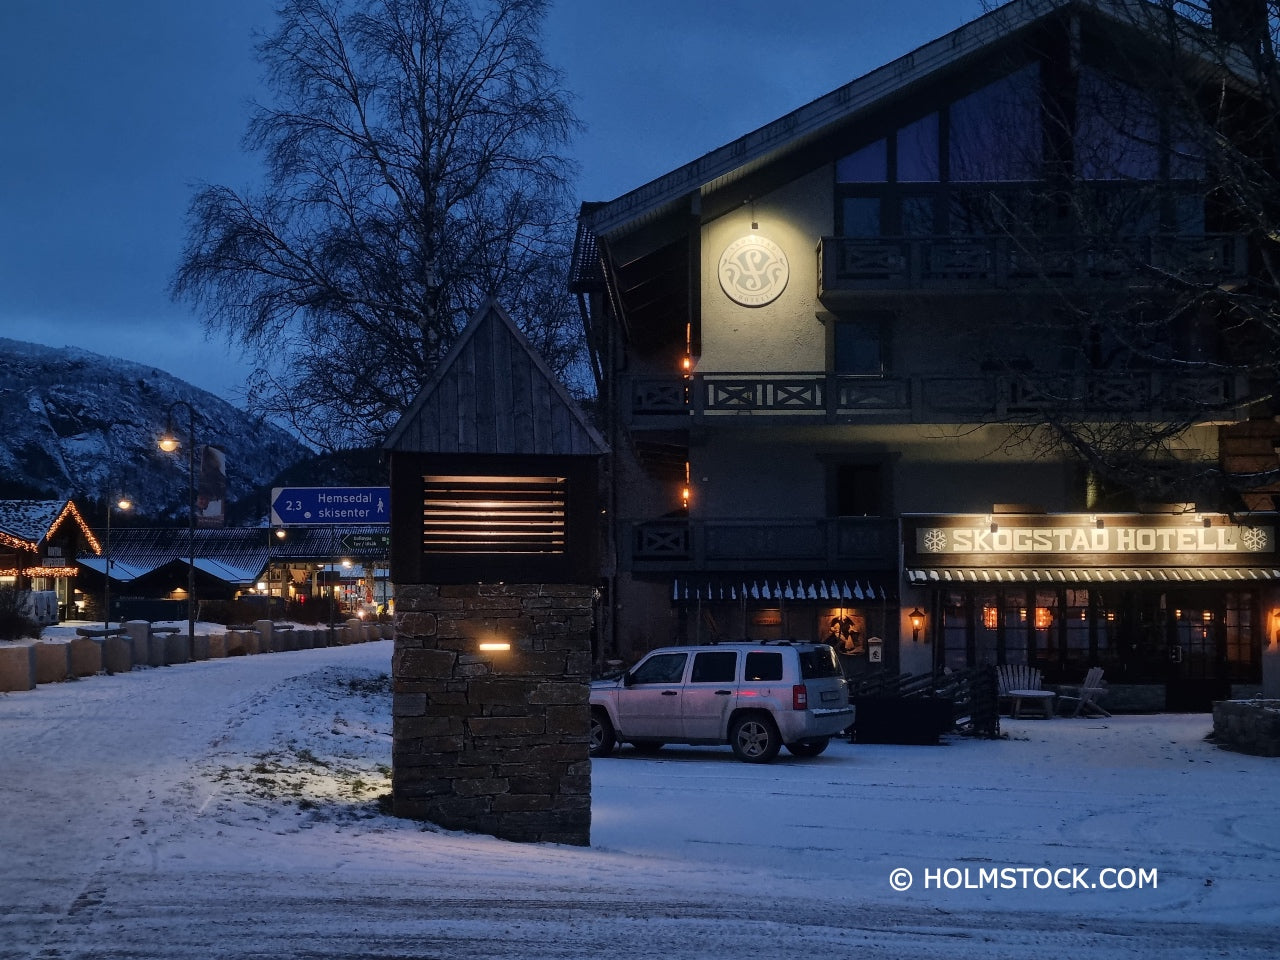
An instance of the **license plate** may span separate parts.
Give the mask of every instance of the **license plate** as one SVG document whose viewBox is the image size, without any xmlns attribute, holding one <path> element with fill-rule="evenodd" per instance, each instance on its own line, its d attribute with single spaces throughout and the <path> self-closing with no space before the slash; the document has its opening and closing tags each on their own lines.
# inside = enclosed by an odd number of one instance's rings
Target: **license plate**
<svg viewBox="0 0 1280 960">
<path fill-rule="evenodd" d="M 821 700 L 824 702 L 833 702 L 840 699 L 838 691 L 823 691 L 821 694 Z"/>
</svg>

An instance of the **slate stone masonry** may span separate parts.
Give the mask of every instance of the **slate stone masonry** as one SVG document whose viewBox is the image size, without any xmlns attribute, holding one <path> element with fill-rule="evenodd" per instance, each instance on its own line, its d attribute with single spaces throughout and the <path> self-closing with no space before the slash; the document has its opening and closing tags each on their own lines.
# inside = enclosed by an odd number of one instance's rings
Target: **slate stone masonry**
<svg viewBox="0 0 1280 960">
<path fill-rule="evenodd" d="M 398 816 L 429 821 L 445 828 L 479 832 L 514 841 L 590 845 L 590 782 L 588 746 L 592 586 L 535 584 L 397 585 L 393 669 L 393 812 Z M 480 642 L 510 642 L 509 652 L 479 651 Z"/>
</svg>

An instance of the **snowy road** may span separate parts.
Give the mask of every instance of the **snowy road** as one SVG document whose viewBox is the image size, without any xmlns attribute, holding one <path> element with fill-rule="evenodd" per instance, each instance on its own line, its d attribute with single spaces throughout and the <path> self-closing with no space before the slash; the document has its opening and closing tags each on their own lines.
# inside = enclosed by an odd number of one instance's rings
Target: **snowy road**
<svg viewBox="0 0 1280 960">
<path fill-rule="evenodd" d="M 1280 843 L 1272 806 L 1280 790 L 1280 762 L 1225 753 L 1203 742 L 1207 716 L 1005 722 L 1010 739 L 928 748 L 836 744 L 817 760 L 743 766 L 725 750 L 669 748 L 653 759 L 623 751 L 593 765 L 593 847 L 530 846 L 441 831 L 381 815 L 377 798 L 387 790 L 389 642 L 216 661 L 83 680 L 0 697 L 0 960 L 64 958 L 440 957 L 453 958 L 799 956 L 924 958 L 1061 956 L 1274 959 Z M 1089 889 L 981 887 L 1001 868 L 1091 881 Z M 1157 871 L 1159 884 L 1145 889 L 1101 889 L 1107 868 Z M 894 869 L 911 871 L 912 888 L 896 893 L 889 882 Z"/>
</svg>

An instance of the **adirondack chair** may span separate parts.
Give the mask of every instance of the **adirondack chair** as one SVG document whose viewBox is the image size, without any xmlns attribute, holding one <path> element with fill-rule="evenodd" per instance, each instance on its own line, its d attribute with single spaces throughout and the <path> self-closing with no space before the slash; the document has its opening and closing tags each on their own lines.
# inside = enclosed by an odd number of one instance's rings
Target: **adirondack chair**
<svg viewBox="0 0 1280 960">
<path fill-rule="evenodd" d="M 1098 698 L 1106 693 L 1107 687 L 1103 677 L 1104 670 L 1100 667 L 1092 667 L 1087 672 L 1085 679 L 1080 685 L 1059 687 L 1059 696 L 1063 701 L 1075 701 L 1075 707 L 1070 716 L 1075 717 L 1111 717 L 1110 713 L 1097 703 Z"/>
<path fill-rule="evenodd" d="M 1024 703 L 1033 703 L 1039 708 L 1042 718 L 1052 718 L 1056 695 L 1053 691 L 1043 689 L 1041 673 L 1038 669 L 1025 665 L 999 665 L 997 669 L 999 684 L 999 694 L 1002 700 L 1007 701 L 1009 705 L 1010 716 L 1015 719 L 1020 718 Z"/>
</svg>

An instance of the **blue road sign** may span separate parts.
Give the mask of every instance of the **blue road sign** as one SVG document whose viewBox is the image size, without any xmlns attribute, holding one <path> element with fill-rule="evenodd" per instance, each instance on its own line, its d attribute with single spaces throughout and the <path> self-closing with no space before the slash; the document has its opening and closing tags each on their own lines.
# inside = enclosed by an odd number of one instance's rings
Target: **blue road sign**
<svg viewBox="0 0 1280 960">
<path fill-rule="evenodd" d="M 273 488 L 271 504 L 271 523 L 281 525 L 376 524 L 389 522 L 389 487 L 302 487 L 298 488 Z"/>
</svg>

